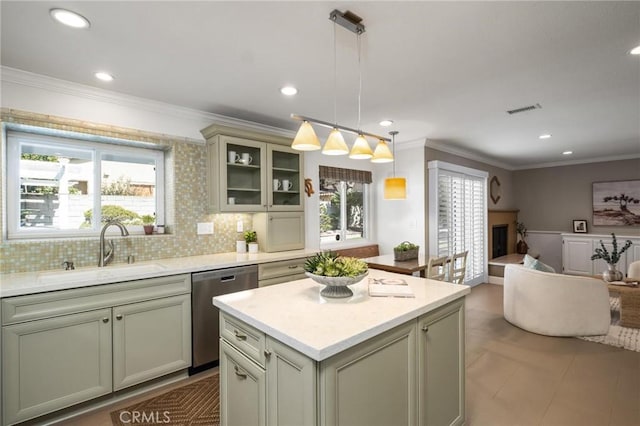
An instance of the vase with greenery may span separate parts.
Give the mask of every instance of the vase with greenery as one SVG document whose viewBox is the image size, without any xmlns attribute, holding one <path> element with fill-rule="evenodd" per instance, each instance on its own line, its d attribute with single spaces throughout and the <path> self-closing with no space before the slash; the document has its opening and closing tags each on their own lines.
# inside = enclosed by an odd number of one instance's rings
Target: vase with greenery
<svg viewBox="0 0 640 426">
<path fill-rule="evenodd" d="M 603 279 L 609 282 L 623 280 L 623 273 L 617 269 L 617 264 L 619 261 L 621 256 L 632 244 L 631 240 L 627 240 L 624 245 L 619 251 L 615 234 L 611 232 L 612 240 L 612 250 L 608 251 L 602 240 L 600 240 L 600 248 L 595 248 L 595 253 L 591 256 L 591 260 L 595 260 L 600 259 L 606 262 L 608 266 L 607 270 L 603 272 Z"/>
<path fill-rule="evenodd" d="M 150 235 L 153 233 L 154 227 L 155 217 L 152 215 L 142 215 L 141 218 L 143 224 L 143 228 L 146 235 Z"/>
<path fill-rule="evenodd" d="M 412 243 L 408 241 L 405 241 L 394 247 L 394 260 L 399 261 L 404 261 L 414 259 L 418 257 L 419 246 Z"/>
<path fill-rule="evenodd" d="M 257 253 L 258 251 L 257 235 L 256 231 L 250 230 L 244 232 L 243 237 L 244 235 L 245 242 L 248 246 L 248 249 L 249 253 Z"/>
<path fill-rule="evenodd" d="M 338 256 L 336 252 L 329 251 L 319 253 L 307 259 L 304 266 L 307 276 L 317 282 L 326 286 L 320 293 L 323 297 L 336 298 L 352 297 L 353 291 L 346 286 L 354 284 L 362 280 L 368 274 L 368 267 L 367 263 L 360 259 L 352 257 L 344 257 Z"/>
<path fill-rule="evenodd" d="M 528 251 L 528 245 L 525 240 L 527 235 L 527 229 L 524 223 L 516 221 L 516 231 L 519 237 L 519 239 L 516 245 L 516 252 L 519 254 L 526 254 Z"/>
</svg>

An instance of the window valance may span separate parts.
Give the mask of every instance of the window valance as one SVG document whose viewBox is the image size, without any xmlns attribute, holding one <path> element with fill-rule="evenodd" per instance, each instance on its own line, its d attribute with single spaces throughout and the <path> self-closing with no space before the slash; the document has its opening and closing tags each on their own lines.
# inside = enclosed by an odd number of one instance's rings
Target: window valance
<svg viewBox="0 0 640 426">
<path fill-rule="evenodd" d="M 319 177 L 322 179 L 333 179 L 341 181 L 363 183 L 370 184 L 372 181 L 372 173 L 369 171 L 349 169 L 324 166 L 319 166 Z"/>
</svg>

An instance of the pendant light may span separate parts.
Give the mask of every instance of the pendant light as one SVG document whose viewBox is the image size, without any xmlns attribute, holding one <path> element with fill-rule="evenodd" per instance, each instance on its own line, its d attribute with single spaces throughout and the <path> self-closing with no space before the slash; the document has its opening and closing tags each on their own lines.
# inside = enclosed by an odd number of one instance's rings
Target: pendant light
<svg viewBox="0 0 640 426">
<path fill-rule="evenodd" d="M 393 169 L 393 177 L 385 179 L 384 184 L 384 199 L 395 200 L 406 199 L 406 178 L 396 177 L 395 172 L 395 162 L 394 160 Z M 392 136 L 393 152 L 393 157 L 395 157 L 395 135 L 398 134 L 398 131 L 392 131 L 388 133 Z"/>
<path fill-rule="evenodd" d="M 373 153 L 365 137 L 359 133 L 349 154 L 349 158 L 356 159 L 372 159 Z M 359 79 L 358 100 L 358 115 L 357 130 L 360 132 L 361 118 L 361 105 L 362 83 L 361 60 L 361 44 L 360 33 L 357 33 L 357 40 L 358 64 Z"/>
<path fill-rule="evenodd" d="M 292 148 L 297 150 L 304 151 L 313 151 L 321 149 L 321 145 L 319 140 L 313 128 L 309 122 L 305 120 L 300 127 L 296 135 L 292 144 Z"/>
<path fill-rule="evenodd" d="M 335 126 L 330 133 L 328 138 L 322 151 L 323 154 L 328 155 L 344 155 L 350 153 L 344 139 L 337 126 L 337 66 L 336 43 L 336 24 L 334 20 L 333 27 L 334 60 L 334 120 Z"/>
</svg>

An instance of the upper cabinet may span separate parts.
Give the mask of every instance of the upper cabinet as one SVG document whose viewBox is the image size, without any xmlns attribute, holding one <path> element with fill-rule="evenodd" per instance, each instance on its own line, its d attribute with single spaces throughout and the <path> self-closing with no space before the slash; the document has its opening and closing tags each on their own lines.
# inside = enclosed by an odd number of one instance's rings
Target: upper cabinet
<svg viewBox="0 0 640 426">
<path fill-rule="evenodd" d="M 207 139 L 207 186 L 210 212 L 229 212 L 304 211 L 304 206 L 301 191 L 303 187 L 303 154 L 290 148 L 290 139 L 282 137 L 223 127 L 214 125 L 202 131 Z"/>
</svg>

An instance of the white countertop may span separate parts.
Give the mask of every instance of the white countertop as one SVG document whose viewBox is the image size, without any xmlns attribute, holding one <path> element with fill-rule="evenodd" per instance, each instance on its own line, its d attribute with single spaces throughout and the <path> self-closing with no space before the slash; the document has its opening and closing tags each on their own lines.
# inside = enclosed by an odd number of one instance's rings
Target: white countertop
<svg viewBox="0 0 640 426">
<path fill-rule="evenodd" d="M 161 259 L 136 263 L 131 265 L 123 264 L 110 265 L 102 268 L 95 267 L 77 268 L 75 270 L 65 271 L 61 269 L 55 270 L 9 274 L 0 274 L 0 298 L 75 288 L 141 279 L 241 266 L 305 257 L 315 254 L 318 250 L 297 250 L 273 253 L 258 253 L 254 254 L 233 252 L 186 257 Z"/>
<path fill-rule="evenodd" d="M 351 286 L 355 296 L 343 299 L 331 299 L 320 296 L 321 285 L 309 279 L 305 279 L 216 297 L 212 301 L 215 306 L 317 361 L 321 361 L 357 344 L 470 293 L 470 287 L 405 275 L 370 269 L 369 276 L 359 283 Z M 373 297 L 368 296 L 368 278 L 404 278 L 414 291 L 415 298 Z"/>
</svg>

